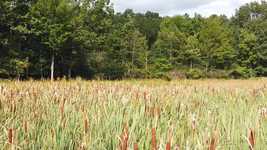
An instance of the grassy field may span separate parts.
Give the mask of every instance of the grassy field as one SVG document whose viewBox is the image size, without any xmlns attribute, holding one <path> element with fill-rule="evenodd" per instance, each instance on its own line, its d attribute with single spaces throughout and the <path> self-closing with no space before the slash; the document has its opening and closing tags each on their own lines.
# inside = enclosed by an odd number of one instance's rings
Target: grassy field
<svg viewBox="0 0 267 150">
<path fill-rule="evenodd" d="M 254 79 L 252 80 L 203 80 L 199 81 L 185 80 L 168 82 L 158 80 L 136 81 L 84 81 L 80 80 L 70 81 L 57 81 L 53 83 L 46 81 L 29 81 L 25 82 L 5 81 L 0 82 L 0 149 L 80 149 L 113 150 L 117 149 L 124 150 L 128 149 L 153 150 L 157 149 L 202 150 L 213 149 L 224 150 L 244 150 L 248 149 L 263 150 L 267 148 L 267 79 Z"/>
</svg>

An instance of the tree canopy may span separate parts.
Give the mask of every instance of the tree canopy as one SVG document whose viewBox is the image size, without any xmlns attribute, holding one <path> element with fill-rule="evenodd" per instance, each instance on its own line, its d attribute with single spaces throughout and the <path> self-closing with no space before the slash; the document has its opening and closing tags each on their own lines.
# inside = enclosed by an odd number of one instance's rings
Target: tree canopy
<svg viewBox="0 0 267 150">
<path fill-rule="evenodd" d="M 38 79 L 47 78 L 80 77 L 91 79 L 156 78 L 173 78 L 177 77 L 198 78 L 208 77 L 215 78 L 242 78 L 267 76 L 267 1 L 249 3 L 239 8 L 234 16 L 230 18 L 223 16 L 213 15 L 209 17 L 203 17 L 197 14 L 192 18 L 188 14 L 171 17 L 162 17 L 156 12 L 136 13 L 129 9 L 122 13 L 115 13 L 113 6 L 108 0 L 0 0 L 0 78 L 18 78 L 25 79 L 34 78 Z"/>
</svg>

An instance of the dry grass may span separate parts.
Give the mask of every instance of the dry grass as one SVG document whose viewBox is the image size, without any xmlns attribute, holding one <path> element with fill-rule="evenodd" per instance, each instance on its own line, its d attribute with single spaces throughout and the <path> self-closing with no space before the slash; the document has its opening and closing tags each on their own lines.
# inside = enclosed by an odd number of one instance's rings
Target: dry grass
<svg viewBox="0 0 267 150">
<path fill-rule="evenodd" d="M 15 149 L 96 149 L 100 150 L 111 149 L 119 149 L 123 150 L 130 149 L 160 149 L 164 150 L 175 149 L 179 150 L 188 149 L 202 150 L 206 149 L 217 150 L 232 149 L 265 149 L 267 145 L 267 79 L 254 79 L 252 80 L 201 80 L 197 81 L 185 80 L 168 82 L 157 80 L 135 81 L 85 81 L 81 80 L 69 81 L 59 81 L 52 83 L 48 81 L 30 81 L 26 82 L 4 81 L 0 82 L 0 148 L 7 149 L 11 146 Z"/>
</svg>

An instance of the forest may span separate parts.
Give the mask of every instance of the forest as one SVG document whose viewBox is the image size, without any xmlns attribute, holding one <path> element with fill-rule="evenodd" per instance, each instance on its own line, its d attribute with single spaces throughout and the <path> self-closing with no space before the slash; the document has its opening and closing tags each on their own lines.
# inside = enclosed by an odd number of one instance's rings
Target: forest
<svg viewBox="0 0 267 150">
<path fill-rule="evenodd" d="M 215 15 L 204 17 L 198 14 L 191 16 L 187 14 L 170 17 L 161 16 L 157 13 L 149 11 L 145 13 L 136 13 L 130 9 L 120 13 L 115 11 L 112 3 L 108 0 L 0 0 L 0 79 L 41 79 L 72 78 L 79 77 L 87 79 L 106 79 L 110 80 L 136 78 L 162 78 L 166 79 L 181 78 L 199 79 L 204 78 L 239 78 L 262 77 L 267 76 L 267 1 L 249 3 L 240 7 L 232 17 Z"/>
</svg>

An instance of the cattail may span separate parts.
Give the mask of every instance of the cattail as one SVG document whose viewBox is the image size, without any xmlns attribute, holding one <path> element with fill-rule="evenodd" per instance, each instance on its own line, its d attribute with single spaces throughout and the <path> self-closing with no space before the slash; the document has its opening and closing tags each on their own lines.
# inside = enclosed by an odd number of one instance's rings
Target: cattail
<svg viewBox="0 0 267 150">
<path fill-rule="evenodd" d="M 123 132 L 120 137 L 120 150 L 127 150 L 128 148 L 128 143 L 129 135 L 128 128 L 125 124 L 123 131 Z"/>
<path fill-rule="evenodd" d="M 209 150 L 215 150 L 217 145 L 218 139 L 218 134 L 216 130 L 212 136 L 209 148 Z"/>
<path fill-rule="evenodd" d="M 144 97 L 143 95 L 145 101 L 146 99 L 147 101 L 147 92 L 145 92 L 143 93 Z"/>
<path fill-rule="evenodd" d="M 13 112 L 15 115 L 16 111 L 16 103 L 14 101 L 13 106 Z"/>
<path fill-rule="evenodd" d="M 196 124 L 197 120 L 196 122 L 196 116 L 194 114 L 192 117 L 192 121 L 191 125 L 192 127 L 193 133 L 195 136 L 195 132 L 197 127 L 197 122 Z"/>
<path fill-rule="evenodd" d="M 60 107 L 60 108 L 61 122 L 64 118 L 64 114 L 65 104 L 65 100 L 64 100 Z"/>
<path fill-rule="evenodd" d="M 249 146 L 249 148 L 250 150 L 254 150 L 254 149 L 256 142 L 255 135 L 255 131 L 251 129 L 249 129 L 249 135 L 248 140 L 249 144 L 248 142 Z"/>
<path fill-rule="evenodd" d="M 171 143 L 169 141 L 166 145 L 166 150 L 171 150 Z"/>
<path fill-rule="evenodd" d="M 62 106 L 64 105 L 60 106 L 60 115 L 62 121 L 64 118 L 64 106 Z"/>
<path fill-rule="evenodd" d="M 81 107 L 81 112 L 85 113 L 83 112 L 85 112 L 85 108 L 83 104 Z"/>
<path fill-rule="evenodd" d="M 156 107 L 154 111 L 154 116 L 156 116 L 160 117 L 161 111 L 160 107 Z"/>
<path fill-rule="evenodd" d="M 176 145 L 174 150 L 180 150 L 180 146 L 178 145 Z"/>
<path fill-rule="evenodd" d="M 156 129 L 154 128 L 152 128 L 152 144 L 151 142 L 152 146 L 152 150 L 157 150 L 157 146 L 156 135 Z"/>
<path fill-rule="evenodd" d="M 13 129 L 9 128 L 11 129 L 8 129 L 8 142 L 9 144 L 13 144 L 13 139 L 14 137 L 13 133 Z"/>
<path fill-rule="evenodd" d="M 83 117 L 84 125 L 84 132 L 85 134 L 88 133 L 89 129 L 89 122 L 88 117 L 86 113 L 84 113 L 84 119 Z"/>
<path fill-rule="evenodd" d="M 23 124 L 23 128 L 25 133 L 28 133 L 28 125 L 27 121 L 24 121 Z"/>
<path fill-rule="evenodd" d="M 136 92 L 136 99 L 139 100 L 140 98 L 140 96 L 138 92 Z"/>
<path fill-rule="evenodd" d="M 214 138 L 214 136 L 211 140 L 210 147 L 209 145 L 209 150 L 215 150 L 216 148 L 216 142 Z"/>
<path fill-rule="evenodd" d="M 53 140 L 55 137 L 56 133 L 54 128 L 51 129 L 51 134 Z"/>
<path fill-rule="evenodd" d="M 168 140 L 168 141 L 166 145 L 166 150 L 170 150 L 171 149 L 172 135 L 173 131 L 173 127 L 171 127 L 170 129 L 169 127 L 168 134 L 168 138 L 167 136 Z"/>
<path fill-rule="evenodd" d="M 134 150 L 138 150 L 138 144 L 136 143 L 134 143 Z"/>
</svg>

